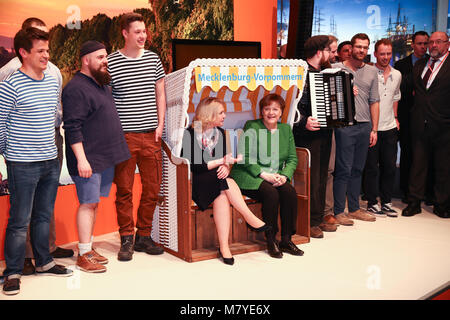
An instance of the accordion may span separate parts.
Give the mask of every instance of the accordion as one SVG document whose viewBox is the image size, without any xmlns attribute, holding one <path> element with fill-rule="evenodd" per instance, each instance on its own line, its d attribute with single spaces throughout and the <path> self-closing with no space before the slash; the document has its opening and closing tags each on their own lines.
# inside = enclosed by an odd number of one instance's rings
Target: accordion
<svg viewBox="0 0 450 320">
<path fill-rule="evenodd" d="M 345 126 L 349 126 L 354 124 L 355 108 L 353 88 L 353 75 L 340 69 L 326 69 L 319 73 L 313 72 L 309 73 L 310 94 L 312 117 L 317 119 L 321 127 L 330 128 L 337 128 Z"/>
</svg>

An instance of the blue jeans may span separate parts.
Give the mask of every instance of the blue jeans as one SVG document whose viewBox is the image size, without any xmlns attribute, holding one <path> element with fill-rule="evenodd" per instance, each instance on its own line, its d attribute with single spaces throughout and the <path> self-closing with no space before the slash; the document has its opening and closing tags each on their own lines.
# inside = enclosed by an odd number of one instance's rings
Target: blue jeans
<svg viewBox="0 0 450 320">
<path fill-rule="evenodd" d="M 371 125 L 368 121 L 367 123 L 359 123 L 355 125 L 337 129 L 335 130 L 336 150 L 336 157 L 333 188 L 334 198 L 334 211 L 336 215 L 344 212 L 346 199 L 348 200 L 348 211 L 352 212 L 356 211 L 360 208 L 359 203 L 359 199 L 361 188 L 362 173 L 365 165 L 369 145 Z"/>
<path fill-rule="evenodd" d="M 34 162 L 15 162 L 7 161 L 7 170 L 10 194 L 10 215 L 6 231 L 4 252 L 6 265 L 4 275 L 14 279 L 21 276 L 24 265 L 26 240 L 28 227 L 30 224 L 30 235 L 33 252 L 35 259 L 36 270 L 41 271 L 46 271 L 55 265 L 49 251 L 49 234 L 50 220 L 52 216 L 59 182 L 59 163 L 57 159 Z"/>
</svg>

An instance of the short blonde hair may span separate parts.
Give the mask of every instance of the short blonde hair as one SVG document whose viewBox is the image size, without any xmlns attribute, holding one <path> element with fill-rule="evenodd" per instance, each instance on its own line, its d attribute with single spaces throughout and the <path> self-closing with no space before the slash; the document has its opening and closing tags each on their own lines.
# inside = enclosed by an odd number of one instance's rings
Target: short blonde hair
<svg viewBox="0 0 450 320">
<path fill-rule="evenodd" d="M 219 112 L 219 107 L 222 106 L 225 110 L 225 103 L 220 99 L 213 97 L 207 97 L 209 98 L 202 99 L 199 103 L 195 111 L 195 114 L 192 123 L 193 128 L 196 122 L 201 122 L 202 129 L 208 126 L 213 122 L 215 122 L 218 116 Z"/>
</svg>

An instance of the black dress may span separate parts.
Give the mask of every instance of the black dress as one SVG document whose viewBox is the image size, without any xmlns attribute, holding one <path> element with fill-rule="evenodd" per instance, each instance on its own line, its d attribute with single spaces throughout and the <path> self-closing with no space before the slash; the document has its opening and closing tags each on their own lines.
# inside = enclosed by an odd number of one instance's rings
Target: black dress
<svg viewBox="0 0 450 320">
<path fill-rule="evenodd" d="M 202 211 L 206 210 L 213 201 L 220 195 L 221 191 L 229 189 L 226 179 L 221 179 L 217 178 L 217 171 L 219 167 L 217 167 L 211 170 L 208 170 L 207 163 L 212 160 L 223 158 L 226 154 L 225 134 L 222 128 L 217 127 L 219 136 L 217 144 L 210 155 L 209 151 L 203 150 L 196 138 L 192 126 L 184 132 L 181 157 L 188 159 L 191 164 L 191 172 L 193 173 L 192 198 Z"/>
</svg>

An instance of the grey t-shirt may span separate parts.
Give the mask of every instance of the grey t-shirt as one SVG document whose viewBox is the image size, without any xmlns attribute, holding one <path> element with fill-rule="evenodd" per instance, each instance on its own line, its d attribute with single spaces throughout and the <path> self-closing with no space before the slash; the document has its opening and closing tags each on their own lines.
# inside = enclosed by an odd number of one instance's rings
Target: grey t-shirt
<svg viewBox="0 0 450 320">
<path fill-rule="evenodd" d="M 377 69 L 373 66 L 366 64 L 361 68 L 357 69 L 356 72 L 351 69 L 347 67 L 342 63 L 337 63 L 332 65 L 333 68 L 340 68 L 344 69 L 354 75 L 354 85 L 356 85 L 358 89 L 358 95 L 355 96 L 355 117 L 356 121 L 361 122 L 371 122 L 370 105 L 376 102 L 380 101 L 379 93 L 378 88 L 378 78 Z"/>
</svg>

